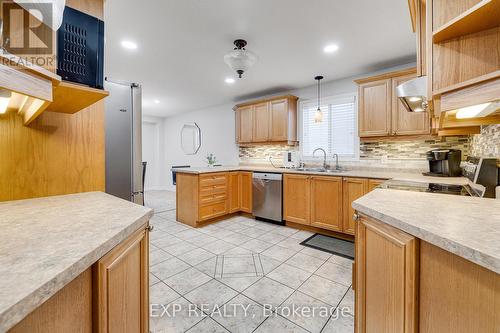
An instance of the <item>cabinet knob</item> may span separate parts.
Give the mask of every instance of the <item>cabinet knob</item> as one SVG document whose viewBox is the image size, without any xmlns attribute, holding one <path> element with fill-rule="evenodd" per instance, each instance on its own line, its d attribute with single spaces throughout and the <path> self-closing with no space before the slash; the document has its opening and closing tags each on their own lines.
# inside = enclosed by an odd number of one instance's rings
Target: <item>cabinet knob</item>
<svg viewBox="0 0 500 333">
<path fill-rule="evenodd" d="M 353 221 L 357 222 L 358 220 L 359 222 L 359 216 L 356 212 L 355 215 L 354 213 L 352 217 Z"/>
<path fill-rule="evenodd" d="M 150 232 L 152 232 L 154 230 L 154 226 L 153 225 L 149 225 L 146 229 Z"/>
</svg>

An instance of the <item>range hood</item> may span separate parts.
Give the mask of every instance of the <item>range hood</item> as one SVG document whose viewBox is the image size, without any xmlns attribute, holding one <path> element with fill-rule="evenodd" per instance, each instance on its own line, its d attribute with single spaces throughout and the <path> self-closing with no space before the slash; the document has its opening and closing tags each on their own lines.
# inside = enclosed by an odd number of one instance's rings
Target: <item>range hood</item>
<svg viewBox="0 0 500 333">
<path fill-rule="evenodd" d="M 424 112 L 428 111 L 427 92 L 427 76 L 423 76 L 405 82 L 396 88 L 397 92 L 397 96 L 406 108 L 408 112 Z"/>
</svg>

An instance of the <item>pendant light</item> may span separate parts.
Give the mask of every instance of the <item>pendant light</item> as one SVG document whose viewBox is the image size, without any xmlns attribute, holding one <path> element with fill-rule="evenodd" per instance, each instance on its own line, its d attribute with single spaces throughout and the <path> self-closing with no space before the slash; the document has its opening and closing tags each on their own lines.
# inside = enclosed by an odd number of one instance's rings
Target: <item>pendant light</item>
<svg viewBox="0 0 500 333">
<path fill-rule="evenodd" d="M 224 60 L 227 65 L 233 70 L 237 73 L 239 78 L 242 78 L 243 73 L 247 71 L 249 67 L 255 64 L 257 60 L 257 56 L 252 52 L 245 49 L 247 41 L 240 39 L 234 41 L 235 48 L 230 52 L 224 56 Z"/>
<path fill-rule="evenodd" d="M 321 123 L 323 120 L 323 113 L 321 109 L 320 98 L 320 81 L 325 77 L 321 76 L 316 76 L 315 79 L 318 83 L 318 107 L 315 113 L 314 118 L 315 123 Z"/>
</svg>

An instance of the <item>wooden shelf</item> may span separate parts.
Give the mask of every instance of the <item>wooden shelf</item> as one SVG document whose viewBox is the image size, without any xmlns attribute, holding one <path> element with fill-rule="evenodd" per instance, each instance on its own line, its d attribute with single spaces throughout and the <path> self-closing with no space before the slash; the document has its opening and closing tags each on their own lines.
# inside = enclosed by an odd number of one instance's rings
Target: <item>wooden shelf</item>
<svg viewBox="0 0 500 333">
<path fill-rule="evenodd" d="M 461 89 L 487 81 L 495 79 L 499 77 L 500 77 L 500 70 L 499 70 L 483 75 L 479 76 L 475 78 L 468 80 L 455 84 L 436 90 L 433 91 L 433 96 L 437 97 L 450 92 Z"/>
<path fill-rule="evenodd" d="M 469 34 L 500 26 L 500 0 L 483 0 L 458 16 L 449 21 L 433 32 L 433 42 L 437 43 L 452 39 Z"/>
<path fill-rule="evenodd" d="M 54 95 L 52 103 L 46 108 L 46 111 L 71 114 L 78 112 L 87 107 L 101 100 L 109 95 L 109 92 L 104 90 L 96 89 L 81 85 L 64 81 L 62 81 L 58 86 L 54 87 Z"/>
</svg>

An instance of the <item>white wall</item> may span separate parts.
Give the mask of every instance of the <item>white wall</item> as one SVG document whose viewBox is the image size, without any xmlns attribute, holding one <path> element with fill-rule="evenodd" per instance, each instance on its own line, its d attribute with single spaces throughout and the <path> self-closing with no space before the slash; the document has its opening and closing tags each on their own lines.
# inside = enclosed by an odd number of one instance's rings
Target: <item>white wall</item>
<svg viewBox="0 0 500 333">
<path fill-rule="evenodd" d="M 207 154 L 212 153 L 217 157 L 218 164 L 229 165 L 238 165 L 238 147 L 235 142 L 235 123 L 234 112 L 232 109 L 233 103 L 190 112 L 170 117 L 164 119 L 164 127 L 165 133 L 163 149 L 165 156 L 165 164 L 166 170 L 170 170 L 171 166 L 177 165 L 206 166 L 206 158 Z M 182 151 L 180 141 L 180 134 L 183 124 L 196 122 L 201 130 L 202 136 L 201 140 L 202 144 L 200 149 L 196 155 L 187 155 Z M 172 184 L 171 177 L 171 172 L 168 172 L 168 187 L 173 190 L 175 188 Z"/>
<path fill-rule="evenodd" d="M 165 167 L 164 161 L 165 157 L 163 146 L 164 138 L 164 119 L 162 118 L 147 116 L 143 116 L 142 123 L 142 160 L 147 162 L 145 185 L 145 190 L 160 190 L 166 188 Z"/>
</svg>

